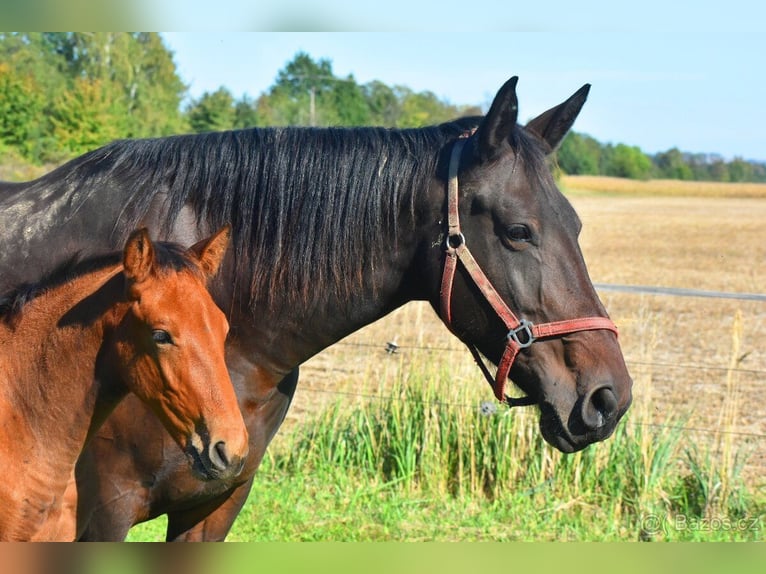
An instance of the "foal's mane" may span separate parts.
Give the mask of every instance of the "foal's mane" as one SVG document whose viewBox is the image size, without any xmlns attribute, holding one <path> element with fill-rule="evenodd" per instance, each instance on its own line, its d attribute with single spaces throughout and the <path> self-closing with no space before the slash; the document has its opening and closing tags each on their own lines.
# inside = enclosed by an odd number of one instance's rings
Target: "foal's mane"
<svg viewBox="0 0 766 574">
<path fill-rule="evenodd" d="M 346 297 L 361 283 L 363 275 L 393 245 L 400 216 L 413 218 L 417 191 L 426 189 L 436 173 L 443 146 L 477 124 L 481 118 L 464 118 L 444 124 L 416 129 L 356 128 L 258 128 L 151 139 L 118 141 L 79 158 L 69 176 L 75 180 L 92 179 L 90 186 L 117 184 L 129 188 L 115 233 L 120 240 L 142 222 L 158 194 L 163 194 L 167 207 L 162 219 L 169 230 L 185 206 L 191 206 L 203 232 L 231 223 L 237 286 L 253 306 L 255 301 L 305 305 L 330 293 Z"/>
<path fill-rule="evenodd" d="M 77 253 L 47 273 L 39 281 L 18 285 L 0 297 L 0 320 L 10 325 L 22 311 L 25 305 L 49 291 L 85 275 L 119 264 L 122 260 L 122 252 L 105 253 L 84 258 L 81 253 Z M 188 254 L 186 248 L 174 243 L 164 242 L 153 242 L 155 255 L 156 269 L 177 271 L 188 270 L 201 275 L 198 265 Z"/>
</svg>

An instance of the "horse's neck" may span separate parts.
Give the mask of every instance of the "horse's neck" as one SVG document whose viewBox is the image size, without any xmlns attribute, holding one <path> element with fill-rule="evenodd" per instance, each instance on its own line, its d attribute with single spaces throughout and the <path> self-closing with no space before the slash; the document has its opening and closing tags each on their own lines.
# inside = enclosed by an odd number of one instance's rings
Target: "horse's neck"
<svg viewBox="0 0 766 574">
<path fill-rule="evenodd" d="M 107 325 L 114 320 L 114 309 L 91 321 L 62 325 L 62 318 L 83 299 L 83 293 L 91 294 L 100 288 L 116 271 L 115 267 L 93 273 L 51 290 L 28 302 L 10 325 L 0 324 L 0 359 L 3 390 L 0 400 L 5 433 L 14 438 L 17 446 L 22 442 L 34 452 L 45 450 L 47 462 L 59 461 L 66 466 L 76 461 L 94 419 L 100 419 L 101 397 L 106 394 L 96 370 L 97 359 Z"/>
<path fill-rule="evenodd" d="M 0 252 L 0 292 L 5 292 L 14 285 L 33 282 L 38 276 L 40 270 L 52 267 L 70 258 L 74 253 L 85 252 L 94 247 L 101 251 L 112 247 L 108 237 L 107 222 L 117 217 L 110 202 L 89 198 L 87 193 L 78 186 L 69 184 L 66 180 L 58 182 L 50 178 L 49 184 L 44 185 L 39 181 L 20 183 L 7 183 L 0 187 L 0 235 L 3 239 L 3 248 Z M 86 222 L 81 224 L 86 231 L 73 233 L 71 227 L 77 228 L 77 217 L 83 217 Z M 85 208 L 88 200 L 93 207 Z"/>
<path fill-rule="evenodd" d="M 255 367 L 284 375 L 316 354 L 354 332 L 386 315 L 407 302 L 416 299 L 405 287 L 407 272 L 403 264 L 391 264 L 387 273 L 380 269 L 378 273 L 386 275 L 385 280 L 378 280 L 372 288 L 373 281 L 365 281 L 363 286 L 349 298 L 330 291 L 309 309 L 299 304 L 280 306 L 274 309 L 257 303 L 250 309 L 224 302 L 224 309 L 231 309 L 230 321 L 234 332 L 239 334 L 235 337 L 230 337 L 230 345 L 249 356 Z"/>
</svg>

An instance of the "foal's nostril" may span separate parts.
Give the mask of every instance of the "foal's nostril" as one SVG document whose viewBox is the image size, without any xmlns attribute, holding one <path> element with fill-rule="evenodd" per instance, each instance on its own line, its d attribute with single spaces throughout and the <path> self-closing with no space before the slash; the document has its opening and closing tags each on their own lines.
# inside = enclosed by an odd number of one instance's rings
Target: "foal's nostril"
<svg viewBox="0 0 766 574">
<path fill-rule="evenodd" d="M 606 422 L 614 418 L 617 412 L 618 408 L 617 400 L 615 394 L 609 386 L 602 386 L 592 391 L 584 400 L 582 404 L 582 421 L 589 430 L 597 430 L 604 426 Z"/>
<path fill-rule="evenodd" d="M 209 447 L 209 459 L 214 468 L 220 471 L 226 470 L 230 464 L 230 460 L 227 451 L 225 442 L 219 441 Z"/>
</svg>

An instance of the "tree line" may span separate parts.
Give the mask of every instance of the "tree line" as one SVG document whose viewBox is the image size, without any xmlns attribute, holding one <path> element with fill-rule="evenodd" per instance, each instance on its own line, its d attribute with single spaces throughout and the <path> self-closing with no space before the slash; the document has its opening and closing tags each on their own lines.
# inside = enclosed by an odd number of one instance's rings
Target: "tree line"
<svg viewBox="0 0 766 574">
<path fill-rule="evenodd" d="M 727 161 L 718 154 L 693 153 L 683 152 L 676 148 L 651 155 L 643 153 L 639 147 L 622 144 L 603 144 L 588 135 L 571 132 L 562 143 L 557 152 L 557 161 L 559 169 L 569 175 L 603 175 L 636 179 L 670 179 L 704 181 L 737 182 L 766 182 L 766 163 L 746 160 L 739 158 Z"/>
<path fill-rule="evenodd" d="M 34 163 L 59 162 L 118 138 L 154 137 L 180 133 L 281 125 L 338 126 L 375 125 L 404 128 L 435 124 L 461 116 L 482 114 L 479 105 L 455 105 L 438 98 L 434 93 L 376 81 L 361 84 L 351 75 L 340 77 L 333 72 L 331 61 L 299 52 L 278 72 L 273 85 L 255 98 L 246 95 L 236 98 L 225 86 L 187 100 L 187 87 L 177 72 L 172 53 L 157 33 L 70 32 L 66 33 L 0 33 L 0 153 Z M 573 132 L 567 136 L 557 153 L 557 165 L 564 173 L 602 175 L 643 179 L 660 178 L 729 181 L 766 181 L 766 164 L 739 159 L 727 161 L 714 154 L 688 154 L 675 149 L 649 156 L 635 146 L 602 144 L 590 136 Z"/>
</svg>

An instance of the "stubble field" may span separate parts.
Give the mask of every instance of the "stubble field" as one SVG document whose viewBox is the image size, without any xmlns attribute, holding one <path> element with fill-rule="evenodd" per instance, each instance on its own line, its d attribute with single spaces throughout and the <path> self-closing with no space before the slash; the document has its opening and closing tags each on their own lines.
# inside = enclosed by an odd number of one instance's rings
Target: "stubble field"
<svg viewBox="0 0 766 574">
<path fill-rule="evenodd" d="M 742 450 L 744 473 L 754 485 L 762 486 L 766 467 L 766 335 L 766 301 L 619 293 L 601 291 L 600 295 L 620 331 L 621 344 L 634 380 L 634 411 L 647 410 L 651 424 L 683 424 L 689 441 L 722 442 L 728 435 Z M 696 182 L 636 182 L 606 178 L 565 177 L 561 184 L 584 223 L 580 241 L 593 283 L 657 286 L 740 293 L 766 293 L 766 185 L 708 184 Z M 286 428 L 342 394 L 348 402 L 365 399 L 366 390 L 384 385 L 385 372 L 392 361 L 421 361 L 426 357 L 444 364 L 461 384 L 476 386 L 491 400 L 491 394 L 465 347 L 450 334 L 426 303 L 411 303 L 314 357 L 301 368 L 301 380 Z M 400 346 L 395 357 L 384 352 L 389 340 Z"/>
</svg>

